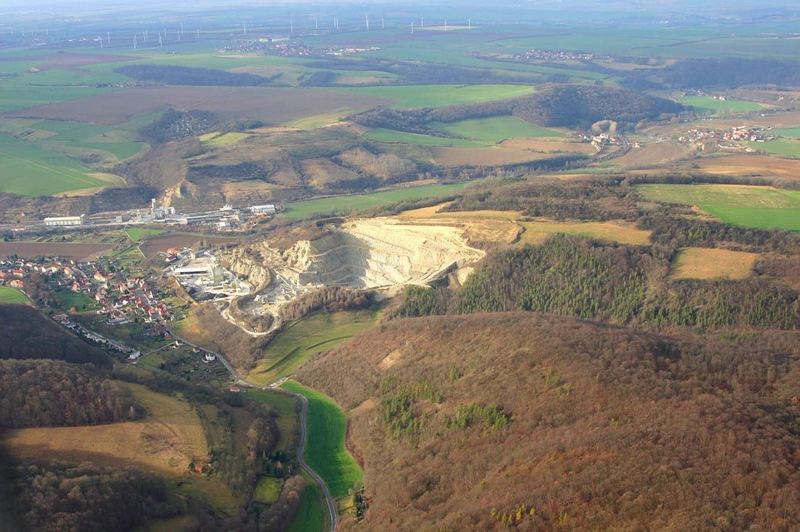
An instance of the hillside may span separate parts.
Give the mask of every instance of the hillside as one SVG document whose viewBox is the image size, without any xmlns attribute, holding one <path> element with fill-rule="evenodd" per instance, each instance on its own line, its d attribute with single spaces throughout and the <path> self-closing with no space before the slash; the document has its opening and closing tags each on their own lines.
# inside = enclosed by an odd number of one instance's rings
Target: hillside
<svg viewBox="0 0 800 532">
<path fill-rule="evenodd" d="M 332 396 L 350 413 L 349 445 L 364 467 L 366 492 L 370 506 L 363 523 L 369 530 L 427 528 L 434 524 L 441 529 L 500 529 L 515 524 L 525 529 L 749 529 L 789 530 L 800 519 L 797 429 L 800 361 L 800 343 L 795 333 L 778 333 L 732 342 L 716 337 L 664 337 L 596 323 L 534 314 L 515 313 L 395 320 L 313 361 L 297 374 L 300 381 Z M 341 528 L 355 528 L 350 521 Z"/>
<path fill-rule="evenodd" d="M 110 366 L 111 360 L 103 351 L 81 340 L 44 316 L 36 309 L 23 305 L 0 305 L 0 359 L 52 359 L 75 363 L 93 363 L 99 365 Z"/>
</svg>

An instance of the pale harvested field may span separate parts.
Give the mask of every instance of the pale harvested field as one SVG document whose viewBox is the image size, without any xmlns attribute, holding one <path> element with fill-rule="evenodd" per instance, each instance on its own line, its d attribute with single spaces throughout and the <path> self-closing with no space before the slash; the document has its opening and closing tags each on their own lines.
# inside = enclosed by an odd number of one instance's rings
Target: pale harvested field
<svg viewBox="0 0 800 532">
<path fill-rule="evenodd" d="M 692 166 L 696 166 L 701 170 L 707 173 L 729 175 L 746 176 L 779 177 L 783 178 L 800 179 L 800 159 L 786 159 L 762 155 L 750 155 L 738 154 L 727 156 L 700 159 L 693 162 Z"/>
<path fill-rule="evenodd" d="M 758 254 L 721 249 L 701 248 L 685 248 L 680 251 L 673 265 L 671 275 L 673 279 L 696 279 L 700 280 L 721 279 L 745 279 L 752 275 L 754 265 L 759 258 Z"/>
<path fill-rule="evenodd" d="M 14 456 L 24 459 L 32 459 L 45 457 L 80 461 L 85 460 L 104 465 L 134 464 L 143 468 L 168 475 L 184 475 L 193 460 L 206 461 L 209 451 L 201 421 L 190 404 L 170 396 L 156 393 L 142 386 L 129 384 L 139 401 L 148 411 L 148 417 L 138 421 L 92 426 L 20 429 L 8 432 L 3 441 L 4 445 Z"/>
<path fill-rule="evenodd" d="M 640 168 L 663 165 L 683 159 L 694 156 L 694 150 L 688 146 L 665 142 L 652 144 L 646 145 L 639 148 L 632 148 L 624 155 L 618 158 L 612 160 L 613 164 L 628 168 Z"/>
<path fill-rule="evenodd" d="M 520 238 L 520 244 L 539 245 L 553 235 L 559 233 L 582 236 L 630 245 L 649 245 L 651 232 L 639 229 L 632 223 L 624 221 L 590 222 L 563 222 L 544 219 L 534 221 L 520 222 L 525 229 Z"/>
<path fill-rule="evenodd" d="M 590 143 L 578 142 L 560 139 L 536 138 L 519 138 L 505 140 L 499 144 L 500 147 L 519 150 L 526 150 L 545 153 L 579 153 L 589 155 L 596 153 L 595 149 Z"/>
<path fill-rule="evenodd" d="M 363 109 L 390 102 L 384 99 L 341 91 L 327 91 L 322 89 L 266 87 L 186 87 L 161 86 L 157 87 L 139 87 L 62 102 L 41 105 L 9 113 L 10 117 L 71 120 L 110 125 L 126 122 L 136 115 L 158 111 L 168 105 L 181 109 L 195 109 L 209 111 L 226 118 L 250 118 L 272 124 L 280 124 L 306 116 L 319 114 L 342 108 Z"/>
<path fill-rule="evenodd" d="M 439 164 L 447 167 L 470 166 L 487 166 L 510 165 L 542 160 L 553 157 L 553 154 L 546 154 L 523 149 L 511 149 L 498 147 L 478 148 L 464 148 L 443 147 L 432 149 L 434 160 Z"/>
<path fill-rule="evenodd" d="M 105 243 L 80 243 L 58 242 L 4 242 L 0 241 L 0 257 L 5 257 L 16 255 L 22 258 L 31 258 L 49 256 L 57 256 L 80 261 L 89 260 L 97 257 L 111 250 L 113 245 Z"/>
<path fill-rule="evenodd" d="M 444 225 L 459 227 L 463 228 L 465 237 L 470 243 L 483 242 L 509 244 L 516 241 L 522 231 L 522 226 L 515 221 L 522 214 L 516 211 L 495 211 L 494 210 L 442 212 L 447 203 L 428 207 L 406 211 L 398 215 L 398 219 L 408 221 L 415 224 Z"/>
</svg>

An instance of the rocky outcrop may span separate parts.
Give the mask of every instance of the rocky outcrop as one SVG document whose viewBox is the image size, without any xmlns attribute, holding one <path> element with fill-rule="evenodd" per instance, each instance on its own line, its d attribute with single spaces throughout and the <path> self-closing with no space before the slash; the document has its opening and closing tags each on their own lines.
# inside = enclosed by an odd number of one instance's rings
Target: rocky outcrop
<svg viewBox="0 0 800 532">
<path fill-rule="evenodd" d="M 268 267 L 259 252 L 251 248 L 238 248 L 224 254 L 221 258 L 221 264 L 227 269 L 239 277 L 247 280 L 253 287 L 253 292 L 256 293 L 268 287 L 272 280 L 272 276 Z"/>
</svg>

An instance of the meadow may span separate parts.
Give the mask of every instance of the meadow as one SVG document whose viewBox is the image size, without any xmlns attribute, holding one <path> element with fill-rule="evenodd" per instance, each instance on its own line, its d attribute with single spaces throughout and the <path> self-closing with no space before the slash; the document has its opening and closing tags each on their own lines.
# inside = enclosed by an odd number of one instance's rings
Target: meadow
<svg viewBox="0 0 800 532">
<path fill-rule="evenodd" d="M 258 481 L 253 494 L 254 499 L 261 503 L 271 504 L 277 501 L 280 495 L 283 485 L 283 480 L 279 478 L 262 476 Z"/>
<path fill-rule="evenodd" d="M 632 222 L 618 221 L 596 222 L 566 222 L 546 220 L 535 220 L 537 221 L 519 222 L 525 229 L 520 238 L 520 243 L 538 245 L 554 235 L 559 234 L 567 234 L 630 245 L 650 245 L 650 231 L 639 229 Z"/>
<path fill-rule="evenodd" d="M 24 293 L 14 288 L 6 286 L 0 286 L 0 304 L 22 304 L 29 305 L 30 301 Z"/>
<path fill-rule="evenodd" d="M 465 187 L 467 183 L 456 183 L 452 184 L 439 184 L 418 186 L 388 190 L 365 194 L 322 198 L 298 202 L 288 203 L 282 216 L 292 221 L 319 216 L 327 216 L 341 214 L 348 214 L 376 207 L 385 206 L 405 201 L 411 201 L 446 196 L 457 193 Z"/>
<path fill-rule="evenodd" d="M 764 186 L 716 185 L 640 185 L 635 188 L 646 198 L 655 201 L 697 206 L 705 212 L 724 222 L 747 227 L 769 229 L 775 228 L 800 232 L 800 191 L 783 190 Z"/>
<path fill-rule="evenodd" d="M 289 324 L 272 340 L 263 353 L 263 358 L 249 374 L 248 379 L 260 385 L 267 385 L 283 377 L 291 374 L 312 356 L 317 353 L 334 348 L 355 335 L 374 326 L 377 321 L 377 313 L 368 311 L 346 311 L 333 313 L 319 312 Z"/>
<path fill-rule="evenodd" d="M 331 398 L 324 394 L 290 380 L 282 386 L 292 392 L 301 394 L 308 399 L 308 439 L 305 451 L 305 457 L 308 464 L 325 482 L 333 497 L 339 499 L 348 495 L 349 490 L 359 487 L 363 479 L 363 473 L 358 464 L 346 449 L 345 440 L 347 421 L 344 412 Z"/>
<path fill-rule="evenodd" d="M 753 275 L 753 268 L 759 257 L 758 254 L 714 248 L 685 248 L 680 251 L 672 265 L 671 278 L 676 279 L 697 279 L 701 280 L 718 279 L 745 279 Z"/>
<path fill-rule="evenodd" d="M 749 145 L 754 149 L 769 154 L 787 157 L 800 157 L 800 140 L 794 139 L 781 138 L 765 142 L 749 142 Z"/>
<path fill-rule="evenodd" d="M 686 96 L 676 100 L 680 103 L 692 107 L 699 112 L 709 114 L 731 114 L 752 112 L 766 107 L 759 103 L 733 99 L 719 100 L 709 96 Z"/>
<path fill-rule="evenodd" d="M 537 126 L 519 118 L 508 116 L 467 120 L 448 124 L 437 124 L 433 127 L 454 136 L 470 139 L 487 144 L 495 144 L 508 139 L 518 138 L 563 137 L 563 133 L 553 129 Z"/>
<path fill-rule="evenodd" d="M 322 496 L 317 485 L 308 477 L 306 477 L 307 484 L 302 492 L 298 508 L 292 521 L 288 527 L 286 532 L 308 532 L 321 530 L 325 529 L 326 516 L 323 512 L 322 500 Z"/>
<path fill-rule="evenodd" d="M 499 85 L 488 84 L 484 85 L 412 85 L 390 86 L 353 87 L 345 89 L 336 89 L 361 95 L 388 99 L 392 101 L 395 108 L 419 108 L 469 104 L 508 99 L 528 95 L 534 93 L 534 88 L 526 85 Z"/>
<path fill-rule="evenodd" d="M 91 169 L 64 154 L 42 148 L 36 143 L 23 141 L 7 135 L 0 135 L 0 156 L 3 160 L 0 170 L 0 191 L 25 196 L 33 196 L 52 195 L 82 189 L 99 187 L 108 185 L 108 181 L 94 175 Z"/>
<path fill-rule="evenodd" d="M 406 144 L 419 146 L 438 147 L 481 147 L 485 145 L 481 142 L 462 138 L 443 137 L 399 131 L 382 128 L 377 128 L 367 132 L 364 137 L 370 140 L 384 143 L 397 144 Z"/>
</svg>

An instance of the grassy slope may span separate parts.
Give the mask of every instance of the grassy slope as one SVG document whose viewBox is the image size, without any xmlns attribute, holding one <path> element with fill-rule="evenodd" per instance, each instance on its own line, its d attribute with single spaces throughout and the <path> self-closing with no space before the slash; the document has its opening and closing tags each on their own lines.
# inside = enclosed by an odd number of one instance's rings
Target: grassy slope
<svg viewBox="0 0 800 532">
<path fill-rule="evenodd" d="M 400 202 L 445 196 L 456 193 L 466 186 L 465 182 L 445 185 L 427 185 L 395 189 L 366 194 L 333 197 L 289 203 L 283 216 L 291 220 L 298 220 L 312 217 L 339 214 L 345 214 Z"/>
<path fill-rule="evenodd" d="M 264 353 L 263 358 L 256 367 L 248 376 L 250 380 L 258 384 L 266 385 L 292 373 L 315 354 L 335 347 L 357 334 L 372 327 L 376 323 L 377 315 L 371 311 L 346 311 L 334 313 L 320 312 L 294 322 L 285 327 L 275 339 L 271 341 Z"/>
<path fill-rule="evenodd" d="M 498 143 L 504 140 L 514 138 L 553 137 L 564 137 L 563 133 L 555 130 L 534 125 L 516 117 L 506 116 L 468 120 L 447 124 L 437 124 L 437 128 L 450 134 L 490 144 Z"/>
<path fill-rule="evenodd" d="M 768 154 L 790 157 L 800 157 L 800 140 L 780 138 L 766 142 L 750 142 L 749 144 L 753 149 L 764 152 Z"/>
<path fill-rule="evenodd" d="M 27 142 L 8 136 L 0 135 L 0 157 L 4 161 L 0 168 L 0 192 L 7 192 L 27 196 L 50 195 L 78 189 L 98 187 L 107 183 L 90 175 L 92 171 L 77 161 L 59 153 L 41 148 L 35 143 Z"/>
<path fill-rule="evenodd" d="M 430 135 L 419 134 L 380 128 L 371 130 L 365 134 L 365 137 L 370 140 L 386 143 L 400 143 L 420 146 L 439 147 L 484 147 L 483 143 L 471 140 L 458 138 L 439 137 Z"/>
<path fill-rule="evenodd" d="M 293 381 L 289 381 L 283 385 L 287 390 L 304 395 L 308 400 L 308 440 L 305 452 L 306 460 L 309 466 L 322 477 L 334 498 L 345 497 L 350 489 L 357 487 L 361 484 L 363 477 L 361 469 L 345 447 L 345 437 L 347 422 L 344 412 L 333 400 L 324 394 Z"/>
<path fill-rule="evenodd" d="M 770 187 L 750 187 L 730 185 L 642 185 L 637 188 L 646 198 L 657 201 L 697 206 L 706 212 L 727 223 L 756 228 L 778 228 L 800 232 L 800 191 L 792 191 L 777 189 Z"/>
<path fill-rule="evenodd" d="M 325 516 L 323 513 L 322 498 L 318 487 L 310 481 L 304 489 L 301 495 L 300 503 L 293 520 L 287 528 L 287 532 L 314 532 L 324 530 L 325 520 Z"/>
<path fill-rule="evenodd" d="M 524 85 L 407 85 L 403 86 L 387 86 L 357 87 L 341 89 L 360 94 L 388 98 L 394 100 L 394 107 L 401 108 L 412 108 L 435 107 L 462 104 L 467 104 L 506 99 L 530 94 L 535 91 L 532 87 Z"/>
<path fill-rule="evenodd" d="M 0 286 L 0 304 L 22 304 L 29 305 L 30 303 L 26 295 L 17 289 L 5 286 Z"/>
<path fill-rule="evenodd" d="M 740 100 L 736 100 L 728 99 L 724 101 L 715 99 L 710 96 L 688 96 L 677 99 L 681 103 L 693 107 L 700 112 L 712 114 L 743 113 L 755 111 L 765 107 L 758 103 Z"/>
</svg>

